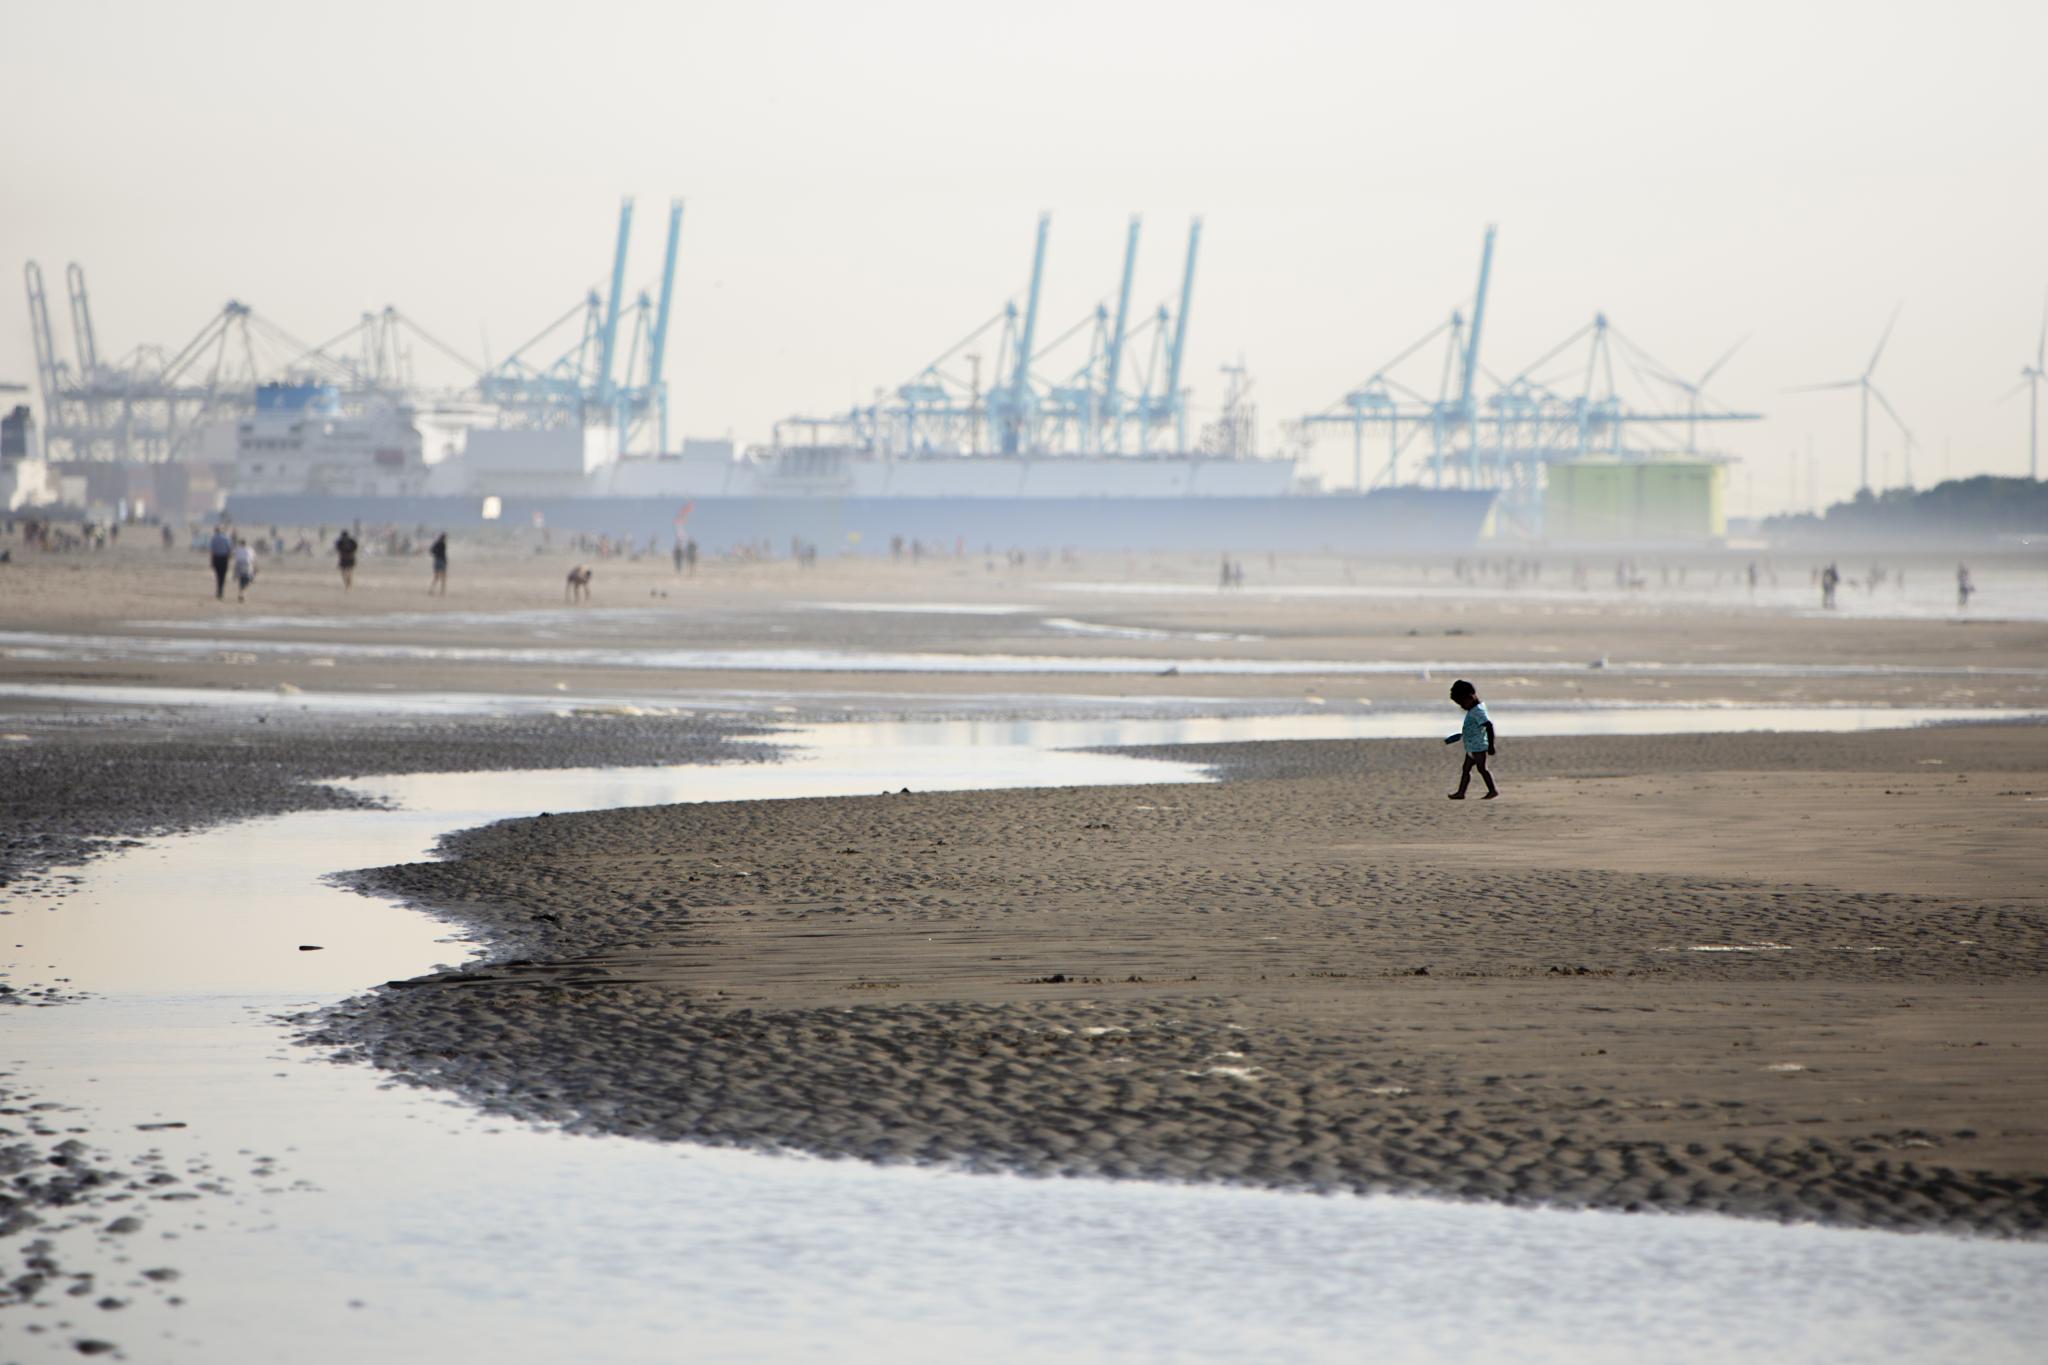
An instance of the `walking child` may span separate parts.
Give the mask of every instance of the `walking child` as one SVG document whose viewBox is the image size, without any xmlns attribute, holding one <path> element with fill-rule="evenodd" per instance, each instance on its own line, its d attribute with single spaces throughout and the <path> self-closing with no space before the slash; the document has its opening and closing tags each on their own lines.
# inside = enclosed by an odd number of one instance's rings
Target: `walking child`
<svg viewBox="0 0 2048 1365">
<path fill-rule="evenodd" d="M 257 573 L 255 549 L 246 539 L 238 537 L 234 541 L 234 547 L 232 555 L 234 573 L 238 591 L 237 603 L 246 601 L 246 594 Z"/>
<path fill-rule="evenodd" d="M 1494 799 L 1500 794 L 1487 766 L 1487 758 L 1496 752 L 1494 726 L 1471 681 L 1459 679 L 1450 688 L 1450 699 L 1466 712 L 1460 732 L 1447 736 L 1444 742 L 1449 745 L 1463 740 L 1464 760 L 1458 790 L 1448 796 L 1453 800 L 1464 800 L 1475 768 L 1488 788 L 1483 799 Z"/>
<path fill-rule="evenodd" d="M 442 531 L 429 548 L 432 564 L 432 574 L 429 591 L 430 595 L 437 593 L 445 597 L 447 590 L 448 550 L 446 531 Z"/>
</svg>

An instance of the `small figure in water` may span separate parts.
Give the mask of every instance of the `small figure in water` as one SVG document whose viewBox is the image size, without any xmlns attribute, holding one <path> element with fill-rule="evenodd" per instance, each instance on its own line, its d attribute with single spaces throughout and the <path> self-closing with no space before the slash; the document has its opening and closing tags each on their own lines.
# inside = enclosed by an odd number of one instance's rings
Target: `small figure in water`
<svg viewBox="0 0 2048 1365">
<path fill-rule="evenodd" d="M 1463 741 L 1464 761 L 1458 790 L 1448 797 L 1453 800 L 1465 800 L 1473 771 L 1479 773 L 1487 788 L 1485 799 L 1494 799 L 1500 794 L 1487 766 L 1487 758 L 1496 752 L 1494 726 L 1472 683 L 1461 679 L 1454 682 L 1450 690 L 1450 699 L 1466 712 L 1461 731 L 1445 737 L 1446 745 Z"/>
<path fill-rule="evenodd" d="M 1968 608 L 1970 598 L 1975 590 L 1973 581 L 1967 566 L 1959 564 L 1956 575 L 1958 599 L 1958 608 L 1964 610 Z"/>
<path fill-rule="evenodd" d="M 432 576 L 429 592 L 431 596 L 437 592 L 445 597 L 447 590 L 448 550 L 446 531 L 441 531 L 430 547 L 430 553 L 432 560 Z"/>
</svg>

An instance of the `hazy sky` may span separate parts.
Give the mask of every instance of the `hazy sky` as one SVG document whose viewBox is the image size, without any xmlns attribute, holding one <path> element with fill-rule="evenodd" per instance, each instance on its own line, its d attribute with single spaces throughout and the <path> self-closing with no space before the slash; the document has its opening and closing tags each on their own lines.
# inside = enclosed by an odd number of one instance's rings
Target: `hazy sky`
<svg viewBox="0 0 2048 1365">
<path fill-rule="evenodd" d="M 0 18 L 10 116 L 0 159 L 0 261 L 39 260 L 60 298 L 66 261 L 87 266 L 102 352 L 185 340 L 234 297 L 310 341 L 341 331 L 364 310 L 394 304 L 464 351 L 501 353 L 568 307 L 607 272 L 619 195 L 639 196 L 632 280 L 655 277 L 666 198 L 688 197 L 669 372 L 682 432 L 763 440 L 779 416 L 837 409 L 901 380 L 1024 288 L 1035 213 L 1053 212 L 1044 325 L 1064 326 L 1114 288 L 1127 215 L 1146 215 L 1138 297 L 1152 303 L 1174 290 L 1189 214 L 1206 216 L 1187 367 L 1200 407 L 1220 401 L 1219 365 L 1242 356 L 1253 370 L 1268 447 L 1284 419 L 1324 407 L 1471 293 L 1484 224 L 1500 224 L 1484 361 L 1511 375 L 1598 311 L 1675 369 L 1697 373 L 1747 332 L 1755 336 L 1712 385 L 1717 398 L 1769 418 L 1731 431 L 1733 511 L 1777 509 L 1794 495 L 1789 454 L 1814 442 L 1823 499 L 1855 487 L 1855 395 L 1780 390 L 1857 374 L 1896 302 L 1905 308 L 1876 378 L 1922 440 L 1914 475 L 2025 472 L 2026 401 L 1994 402 L 2034 354 L 2048 277 L 2048 3 L 1361 3 L 745 3 L 107 3 L 22 0 Z M 0 379 L 34 379 L 19 286 L 0 316 Z M 1897 436 L 1878 425 L 1872 470 L 1900 478 Z M 1348 439 L 1332 433 L 1317 468 L 1348 473 Z"/>
</svg>

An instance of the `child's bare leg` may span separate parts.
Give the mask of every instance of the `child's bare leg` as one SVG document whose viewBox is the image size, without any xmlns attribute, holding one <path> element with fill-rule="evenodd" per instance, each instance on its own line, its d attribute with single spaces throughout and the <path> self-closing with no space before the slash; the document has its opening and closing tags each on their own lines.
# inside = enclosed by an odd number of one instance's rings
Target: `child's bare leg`
<svg viewBox="0 0 2048 1365">
<path fill-rule="evenodd" d="M 1468 768 L 1476 768 L 1487 787 L 1487 794 L 1483 799 L 1494 799 L 1500 794 L 1488 768 L 1486 754 L 1481 753 L 1468 756 Z"/>
<path fill-rule="evenodd" d="M 1450 794 L 1448 799 L 1459 800 L 1466 799 L 1471 775 L 1474 765 L 1474 756 L 1467 752 L 1462 766 L 1459 786 L 1456 792 Z"/>
</svg>

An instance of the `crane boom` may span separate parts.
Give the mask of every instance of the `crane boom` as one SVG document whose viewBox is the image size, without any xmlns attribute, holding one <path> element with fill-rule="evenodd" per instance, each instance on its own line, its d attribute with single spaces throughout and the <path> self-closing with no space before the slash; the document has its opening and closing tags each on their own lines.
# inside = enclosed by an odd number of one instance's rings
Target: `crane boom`
<svg viewBox="0 0 2048 1365">
<path fill-rule="evenodd" d="M 671 202 L 661 285 L 651 340 L 648 373 L 650 387 L 662 384 L 668 326 L 671 310 L 680 232 L 684 208 L 683 200 L 677 199 Z"/>
<path fill-rule="evenodd" d="M 39 385 L 44 404 L 44 422 L 46 426 L 56 421 L 58 392 L 61 386 L 54 337 L 49 317 L 42 273 L 38 264 L 29 260 L 23 268 L 32 337 L 36 353 Z"/>
<path fill-rule="evenodd" d="M 1125 259 L 1113 332 L 1108 351 L 1108 362 L 1104 381 L 1103 410 L 1113 424 L 1113 447 L 1120 447 L 1122 422 L 1119 389 L 1122 359 L 1127 336 L 1128 313 L 1142 218 L 1133 214 L 1129 224 Z"/>
<path fill-rule="evenodd" d="M 66 275 L 75 347 L 79 361 L 82 381 L 90 384 L 92 375 L 99 369 L 95 336 L 91 319 L 86 283 L 82 266 L 75 262 L 67 266 Z"/>
<path fill-rule="evenodd" d="M 1475 417 L 1473 395 L 1477 374 L 1479 352 L 1496 230 L 1495 225 L 1489 225 L 1485 233 L 1480 270 L 1472 323 L 1468 335 L 1463 367 L 1459 411 L 1468 423 Z"/>
<path fill-rule="evenodd" d="M 1174 334 L 1169 354 L 1165 398 L 1171 410 L 1178 414 L 1182 411 L 1180 383 L 1202 220 L 1198 215 L 1192 220 L 1189 234 L 1180 304 L 1174 323 Z"/>
<path fill-rule="evenodd" d="M 633 204 L 631 197 L 622 199 L 614 264 L 600 341 L 598 381 L 598 400 L 600 405 L 609 405 L 613 395 L 613 366 L 618 324 L 621 307 Z"/>
<path fill-rule="evenodd" d="M 1037 227 L 1033 263 L 1023 324 L 1011 385 L 1015 400 L 1021 405 L 1029 387 L 1029 368 L 1035 345 L 1035 335 L 1039 311 L 1043 270 L 1049 227 L 1050 213 L 1041 213 Z"/>
<path fill-rule="evenodd" d="M 665 356 L 681 225 L 685 202 L 678 198 L 671 200 L 662 279 L 649 357 L 648 382 L 651 395 L 660 405 L 659 450 L 664 453 L 668 450 L 667 433 L 668 408 L 664 372 Z"/>
</svg>

